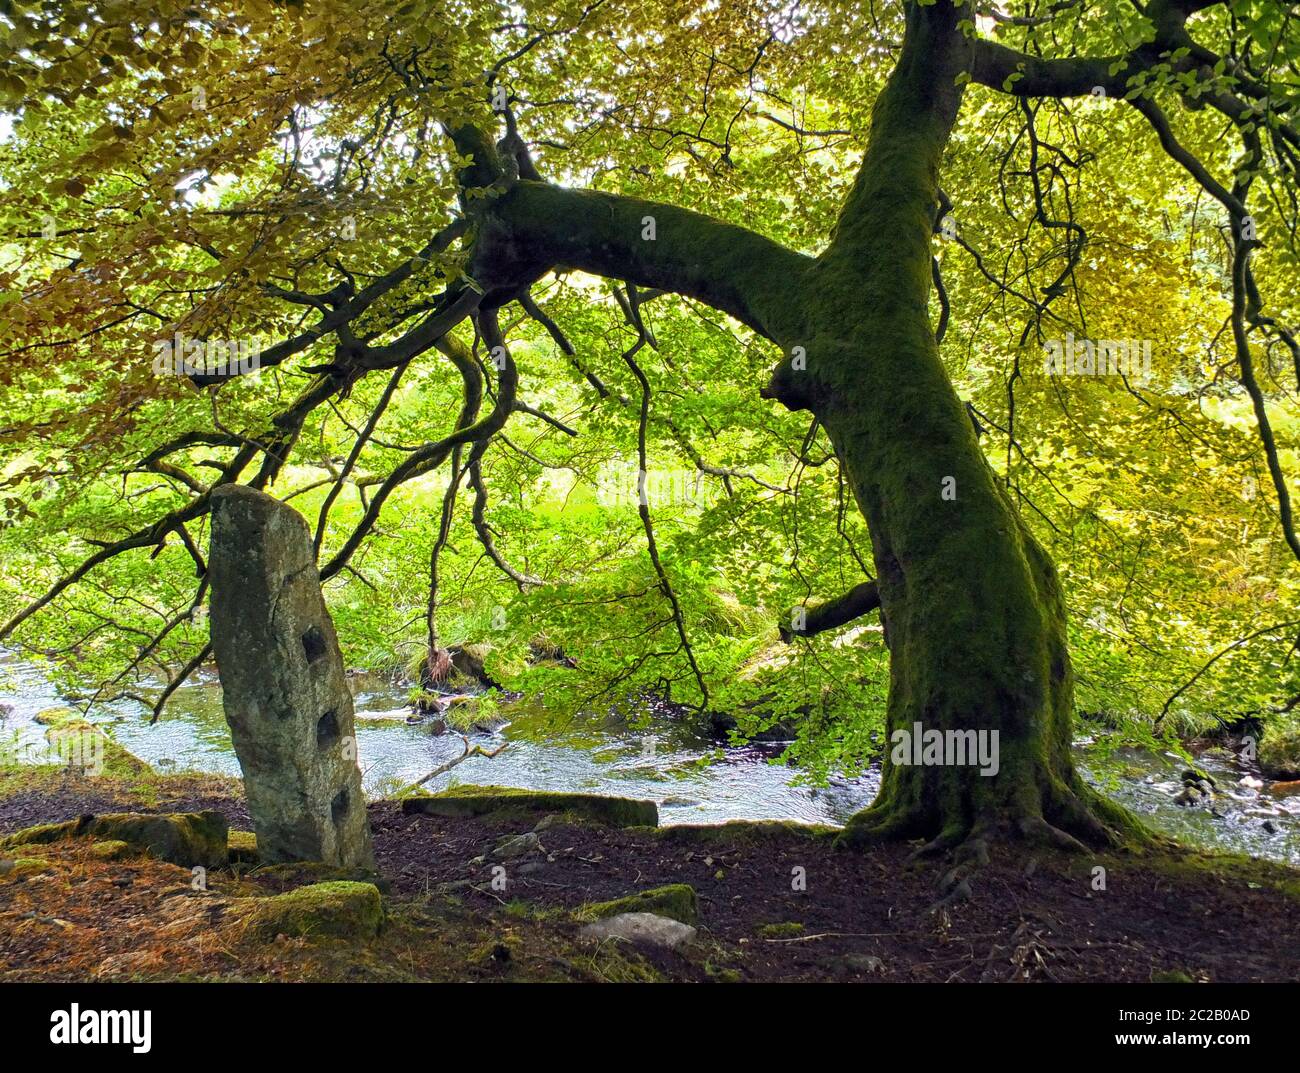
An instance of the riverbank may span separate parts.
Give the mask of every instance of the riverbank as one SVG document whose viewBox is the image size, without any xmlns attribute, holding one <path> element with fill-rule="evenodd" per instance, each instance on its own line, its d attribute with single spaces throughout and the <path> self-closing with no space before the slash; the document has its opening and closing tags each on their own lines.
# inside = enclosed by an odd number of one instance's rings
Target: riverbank
<svg viewBox="0 0 1300 1073">
<path fill-rule="evenodd" d="M 470 742 L 495 756 L 476 756 L 455 770 L 456 779 L 557 790 L 569 789 L 656 800 L 663 826 L 777 818 L 815 824 L 841 824 L 875 798 L 879 785 L 878 765 L 854 777 L 832 776 L 826 785 L 802 785 L 797 766 L 779 762 L 784 742 L 729 746 L 695 735 L 682 721 L 656 711 L 645 726 L 594 716 L 582 719 L 558 718 L 539 703 L 516 702 L 508 706 L 509 723 L 491 732 L 470 732 Z M 1160 750 L 1117 744 L 1107 727 L 1079 726 L 1074 755 L 1084 778 L 1158 829 L 1185 844 L 1266 858 L 1300 867 L 1300 782 L 1273 783 L 1230 742 L 1206 740 Z M 213 674 L 202 673 L 176 691 L 159 722 L 151 724 L 147 708 L 131 700 L 103 705 L 93 720 L 123 749 L 163 773 L 194 771 L 237 777 L 240 773 L 225 720 L 220 685 Z M 368 798 L 387 798 L 463 753 L 463 739 L 432 717 L 420 717 L 408 706 L 405 687 L 360 672 L 350 677 L 357 714 L 358 757 Z M 0 749 L 20 757 L 47 753 L 48 711 L 67 704 L 42 667 L 0 650 L 0 673 L 9 684 L 0 712 Z M 1218 788 L 1213 797 L 1180 804 L 1189 762 L 1209 775 Z"/>
<path fill-rule="evenodd" d="M 49 843 L 25 872 L 0 877 L 0 980 L 298 980 L 1057 981 L 1278 981 L 1300 977 L 1300 871 L 1252 859 L 1177 850 L 1073 857 L 1000 848 L 972 883 L 972 897 L 932 913 L 938 865 L 908 863 L 909 845 L 888 845 L 862 853 L 835 850 L 829 828 L 783 823 L 735 823 L 706 827 L 617 827 L 503 797 L 498 807 L 476 816 L 426 815 L 389 800 L 369 805 L 379 874 L 384 917 L 377 933 L 366 923 L 357 934 L 273 936 L 255 922 L 273 897 L 333 877 L 319 869 L 259 868 L 245 836 L 232 837 L 232 864 L 206 872 L 206 890 L 194 889 L 191 870 L 125 850 L 115 857 L 84 838 Z M 239 781 L 208 776 L 153 775 L 142 779 L 83 778 L 50 767 L 0 771 L 0 834 L 93 812 L 219 812 L 236 832 L 250 827 Z M 664 887 L 671 889 L 651 906 L 696 931 L 676 948 L 587 936 L 601 903 Z"/>
</svg>

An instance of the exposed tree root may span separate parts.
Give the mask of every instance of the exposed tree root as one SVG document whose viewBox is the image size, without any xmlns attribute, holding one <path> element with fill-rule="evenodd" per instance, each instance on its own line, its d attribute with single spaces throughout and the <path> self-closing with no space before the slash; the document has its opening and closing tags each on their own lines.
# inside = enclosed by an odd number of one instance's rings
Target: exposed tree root
<svg viewBox="0 0 1300 1073">
<path fill-rule="evenodd" d="M 854 816 L 834 844 L 841 849 L 862 849 L 888 841 L 922 840 L 908 861 L 942 860 L 945 866 L 936 883 L 939 898 L 931 907 L 931 912 L 972 897 L 971 878 L 989 863 L 994 845 L 1077 854 L 1103 849 L 1116 850 L 1165 841 L 1146 829 L 1134 816 L 1080 782 L 1068 788 L 1057 783 L 1041 802 L 1038 794 L 1013 794 L 1008 802 L 981 808 L 974 817 L 965 812 L 945 818 L 935 810 L 913 805 L 902 806 L 887 797 Z"/>
</svg>

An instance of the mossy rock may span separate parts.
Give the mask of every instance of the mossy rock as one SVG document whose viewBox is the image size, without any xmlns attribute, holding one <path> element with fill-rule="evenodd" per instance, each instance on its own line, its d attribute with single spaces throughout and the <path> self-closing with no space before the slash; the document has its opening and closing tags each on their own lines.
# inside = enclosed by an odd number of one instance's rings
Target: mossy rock
<svg viewBox="0 0 1300 1073">
<path fill-rule="evenodd" d="M 33 716 L 33 722 L 43 726 L 52 727 L 69 720 L 78 720 L 82 718 L 81 713 L 71 707 L 63 706 L 55 706 L 43 709 Z"/>
<path fill-rule="evenodd" d="M 8 845 L 0 838 L 0 858 L 18 858 L 28 856 L 39 856 L 46 848 L 46 844 L 30 842 Z"/>
<path fill-rule="evenodd" d="M 658 811 L 654 801 L 590 794 L 526 790 L 512 787 L 468 785 L 453 787 L 436 794 L 409 797 L 402 801 L 402 812 L 457 818 L 468 818 L 497 813 L 565 813 L 608 826 L 621 827 L 647 826 L 658 827 Z"/>
<path fill-rule="evenodd" d="M 153 769 L 114 740 L 99 727 L 83 718 L 72 709 L 61 709 L 70 713 L 67 717 L 58 718 L 49 725 L 45 736 L 52 750 L 68 764 L 91 776 L 105 775 L 130 778 L 153 773 Z"/>
<path fill-rule="evenodd" d="M 172 813 L 150 814 L 130 813 L 87 815 L 64 823 L 40 825 L 17 832 L 0 840 L 0 847 L 15 846 L 26 843 L 43 844 L 79 837 L 89 837 L 101 841 L 118 840 L 147 851 L 156 858 L 185 867 L 199 865 L 209 868 L 219 868 L 227 863 L 227 822 L 224 816 L 214 810 L 196 813 Z"/>
<path fill-rule="evenodd" d="M 22 847 L 43 845 L 74 836 L 70 828 L 79 821 L 69 821 L 62 823 L 42 824 L 22 829 L 12 834 L 0 838 L 0 849 L 16 850 Z"/>
<path fill-rule="evenodd" d="M 671 918 L 685 924 L 695 924 L 698 919 L 698 904 L 695 890 L 689 884 L 672 884 L 647 890 L 628 896 L 604 902 L 584 906 L 576 915 L 580 920 L 589 921 L 607 918 L 626 913 L 650 913 Z"/>
<path fill-rule="evenodd" d="M 228 861 L 232 864 L 253 864 L 258 861 L 256 836 L 254 832 L 239 830 L 231 830 L 228 834 L 227 846 L 228 850 Z"/>
<path fill-rule="evenodd" d="M 360 882 L 376 886 L 384 893 L 388 892 L 390 884 L 375 873 L 363 868 L 338 866 L 316 861 L 299 861 L 264 865 L 249 873 L 250 878 L 267 881 L 276 886 L 288 888 L 322 884 L 335 881 Z"/>
<path fill-rule="evenodd" d="M 24 880 L 31 876 L 45 872 L 50 868 L 50 862 L 44 858 L 23 856 L 12 859 L 0 859 L 0 882 L 14 882 Z"/>
<path fill-rule="evenodd" d="M 91 856 L 99 860 L 108 861 L 115 861 L 127 858 L 140 852 L 140 848 L 120 840 L 95 841 L 91 846 L 89 852 Z"/>
<path fill-rule="evenodd" d="M 493 651 L 491 644 L 480 644 L 469 643 L 451 646 L 448 650 L 452 666 L 466 681 L 491 686 L 499 685 L 487 671 L 486 664 Z"/>
<path fill-rule="evenodd" d="M 1258 747 L 1258 761 L 1262 772 L 1268 778 L 1281 781 L 1300 780 L 1300 730 L 1285 732 L 1267 731 Z"/>
<path fill-rule="evenodd" d="M 248 908 L 248 922 L 251 930 L 260 937 L 270 939 L 282 934 L 293 937 L 332 937 L 358 939 L 372 938 L 378 933 L 384 918 L 382 898 L 379 889 L 372 883 L 338 880 L 301 887 L 279 895 L 255 899 L 256 904 Z"/>
</svg>

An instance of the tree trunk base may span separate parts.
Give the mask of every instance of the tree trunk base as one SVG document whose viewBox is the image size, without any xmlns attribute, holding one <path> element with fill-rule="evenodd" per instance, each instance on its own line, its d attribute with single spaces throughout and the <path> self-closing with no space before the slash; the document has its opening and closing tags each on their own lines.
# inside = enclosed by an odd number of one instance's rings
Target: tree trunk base
<svg viewBox="0 0 1300 1073">
<path fill-rule="evenodd" d="M 1097 850 L 1121 850 L 1168 841 L 1158 837 L 1126 810 L 1077 781 L 1069 788 L 1058 787 L 1049 795 L 1017 795 L 1021 801 L 986 807 L 973 816 L 962 815 L 936 820 L 933 812 L 897 804 L 884 793 L 871 807 L 854 815 L 835 843 L 838 848 L 859 849 L 890 841 L 924 839 L 908 862 L 949 857 L 949 865 L 937 880 L 938 899 L 930 907 L 931 913 L 974 896 L 968 880 L 989 862 L 993 846 L 1003 844 L 1077 854 Z"/>
<path fill-rule="evenodd" d="M 1147 845 L 1156 838 L 1135 816 L 1076 779 L 1068 786 L 1058 781 L 1045 792 L 1032 784 L 972 811 L 949 814 L 921 804 L 899 801 L 899 795 L 883 790 L 880 797 L 868 808 L 854 815 L 836 840 L 836 846 L 854 849 L 890 841 L 924 840 L 914 854 L 914 859 L 933 858 L 952 851 L 959 866 L 973 859 L 983 864 L 992 842 L 1009 842 L 1075 853 Z"/>
</svg>

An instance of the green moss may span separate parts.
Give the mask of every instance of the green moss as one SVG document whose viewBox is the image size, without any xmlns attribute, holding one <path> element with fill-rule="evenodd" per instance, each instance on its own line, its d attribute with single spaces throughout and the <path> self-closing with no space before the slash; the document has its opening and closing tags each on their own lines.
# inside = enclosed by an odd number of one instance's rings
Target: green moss
<svg viewBox="0 0 1300 1073">
<path fill-rule="evenodd" d="M 129 778 L 153 773 L 148 764 L 133 755 L 96 725 L 69 710 L 70 714 L 52 718 L 45 736 L 53 750 L 68 764 L 93 777 L 104 775 Z"/>
<path fill-rule="evenodd" d="M 294 937 L 372 938 L 378 933 L 384 918 L 381 894 L 375 884 L 349 881 L 333 881 L 306 886 L 267 898 L 254 899 L 255 904 L 246 908 L 250 929 L 258 936 L 269 939 L 281 934 Z"/>
<path fill-rule="evenodd" d="M 107 861 L 116 861 L 132 856 L 139 852 L 138 848 L 125 841 L 117 840 L 94 841 L 89 850 L 90 855 L 97 859 Z"/>
<path fill-rule="evenodd" d="M 497 935 L 479 944 L 471 950 L 467 959 L 469 964 L 480 967 L 495 966 L 499 967 L 513 962 L 521 944 L 518 937 L 510 934 Z"/>
<path fill-rule="evenodd" d="M 39 725 L 51 727 L 68 720 L 81 719 L 81 714 L 73 708 L 64 706 L 55 706 L 41 710 L 33 716 L 33 721 Z"/>
<path fill-rule="evenodd" d="M 578 919 L 586 921 L 601 919 L 625 913 L 647 912 L 671 918 L 686 924 L 695 924 L 698 919 L 698 904 L 695 890 L 689 884 L 673 884 L 646 890 L 621 898 L 585 906 L 575 914 Z"/>
<path fill-rule="evenodd" d="M 198 813 L 168 813 L 154 814 L 122 813 L 84 816 L 64 823 L 40 825 L 22 830 L 0 840 L 0 847 L 33 842 L 43 844 L 79 837 L 90 837 L 101 841 L 118 840 L 146 850 L 159 859 L 186 867 L 198 865 L 211 868 L 223 867 L 227 859 L 227 822 L 221 814 L 212 810 Z"/>
<path fill-rule="evenodd" d="M 1151 983 L 1195 983 L 1195 978 L 1184 970 L 1170 970 L 1168 971 L 1153 971 L 1151 975 Z"/>
<path fill-rule="evenodd" d="M 258 861 L 256 836 L 254 832 L 239 830 L 231 830 L 228 834 L 227 844 L 228 850 L 228 861 L 232 864 L 254 864 Z"/>
<path fill-rule="evenodd" d="M 48 844 L 34 843 L 19 843 L 9 846 L 0 841 L 0 857 L 15 858 L 26 856 L 39 856 Z"/>
<path fill-rule="evenodd" d="M 469 731 L 477 728 L 480 721 L 480 716 L 478 698 L 471 696 L 459 696 L 451 698 L 443 716 L 447 725 L 453 729 L 463 732 Z"/>
<path fill-rule="evenodd" d="M 1264 736 L 1258 747 L 1258 761 L 1262 772 L 1267 778 L 1288 781 L 1300 779 L 1300 730 L 1281 732 L 1270 729 Z"/>
<path fill-rule="evenodd" d="M 62 823 L 37 825 L 22 829 L 7 836 L 0 837 L 0 848 L 11 849 L 21 846 L 46 844 L 73 836 L 73 829 L 77 821 L 69 821 Z"/>
<path fill-rule="evenodd" d="M 268 881 L 277 886 L 296 887 L 308 885 L 318 885 L 331 881 L 349 881 L 373 884 L 386 893 L 389 884 L 368 869 L 343 867 L 320 862 L 301 861 L 263 865 L 248 873 L 249 877 L 259 880 Z"/>
<path fill-rule="evenodd" d="M 462 818 L 499 813 L 566 813 L 595 822 L 615 827 L 658 826 L 658 814 L 655 802 L 600 795 L 528 790 L 510 787 L 469 785 L 453 787 L 433 795 L 408 797 L 402 801 L 402 812 Z"/>
<path fill-rule="evenodd" d="M 1162 852 L 1145 854 L 1138 861 L 1141 867 L 1168 875 L 1173 878 L 1202 883 L 1208 879 L 1223 885 L 1249 889 L 1268 888 L 1300 904 L 1300 870 L 1276 862 L 1254 858 L 1245 854 L 1199 851 L 1166 845 Z M 1106 867 L 1120 869 L 1136 862 L 1114 857 L 1114 864 Z"/>
<path fill-rule="evenodd" d="M 760 937 L 767 939 L 790 938 L 801 935 L 805 930 L 805 926 L 799 922 L 780 922 L 766 924 L 759 927 L 757 932 Z"/>
<path fill-rule="evenodd" d="M 13 859 L 0 861 L 0 881 L 21 881 L 33 875 L 44 872 L 50 868 L 50 862 L 44 858 L 23 856 Z"/>
<path fill-rule="evenodd" d="M 129 775 L 103 773 L 96 778 L 95 787 L 97 793 L 118 803 L 123 810 L 168 810 L 173 803 L 202 798 L 243 802 L 242 781 L 230 777 L 197 772 L 159 773 L 146 769 Z M 62 764 L 5 764 L 0 761 L 0 801 L 21 794 L 41 794 L 57 798 L 67 791 L 68 767 Z"/>
</svg>

